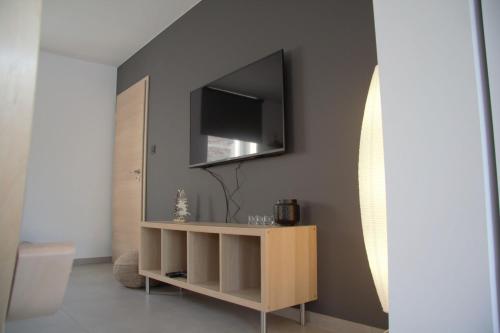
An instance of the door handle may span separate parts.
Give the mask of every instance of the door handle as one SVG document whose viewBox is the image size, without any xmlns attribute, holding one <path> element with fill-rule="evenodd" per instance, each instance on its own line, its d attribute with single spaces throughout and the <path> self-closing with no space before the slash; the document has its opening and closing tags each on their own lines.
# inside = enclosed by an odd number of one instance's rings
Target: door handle
<svg viewBox="0 0 500 333">
<path fill-rule="evenodd" d="M 133 174 L 140 175 L 141 174 L 141 170 L 139 169 L 137 169 L 130 172 Z"/>
</svg>

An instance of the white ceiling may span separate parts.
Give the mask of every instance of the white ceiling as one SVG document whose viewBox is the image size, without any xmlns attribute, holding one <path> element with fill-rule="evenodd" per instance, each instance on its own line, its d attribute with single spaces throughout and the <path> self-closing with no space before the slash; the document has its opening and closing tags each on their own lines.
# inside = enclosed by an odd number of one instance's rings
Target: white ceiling
<svg viewBox="0 0 500 333">
<path fill-rule="evenodd" d="M 200 1 L 201 0 L 43 0 L 43 8 L 41 42 L 42 49 L 56 53 L 89 61 L 116 66 L 120 65 Z"/>
</svg>

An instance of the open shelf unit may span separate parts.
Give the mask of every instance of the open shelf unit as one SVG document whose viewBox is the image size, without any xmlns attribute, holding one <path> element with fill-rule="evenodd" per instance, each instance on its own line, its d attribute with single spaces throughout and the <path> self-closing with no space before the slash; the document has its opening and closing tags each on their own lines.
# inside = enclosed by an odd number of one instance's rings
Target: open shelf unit
<svg viewBox="0 0 500 333">
<path fill-rule="evenodd" d="M 268 312 L 308 302 L 317 299 L 316 268 L 316 226 L 301 226 L 285 227 L 216 223 L 141 222 L 141 239 L 139 269 L 141 275 L 186 289 L 264 312 Z M 165 274 L 187 270 L 187 277 L 171 278 Z"/>
<path fill-rule="evenodd" d="M 221 235 L 221 291 L 236 296 L 260 303 L 261 299 L 261 270 L 260 237 L 256 236 L 234 235 Z"/>
<path fill-rule="evenodd" d="M 204 288 L 218 291 L 220 290 L 219 267 L 219 234 L 211 233 L 188 232 L 188 283 Z"/>
<path fill-rule="evenodd" d="M 160 275 L 161 269 L 161 229 L 147 228 L 143 228 L 141 231 L 141 244 L 144 244 L 145 246 L 141 248 L 139 260 L 141 264 L 141 269 L 159 273 Z"/>
<path fill-rule="evenodd" d="M 168 273 L 179 272 L 183 272 L 187 271 L 187 232 L 185 231 L 162 229 L 161 251 L 161 275 L 164 276 Z M 177 280 L 187 282 L 186 277 L 178 277 Z"/>
</svg>

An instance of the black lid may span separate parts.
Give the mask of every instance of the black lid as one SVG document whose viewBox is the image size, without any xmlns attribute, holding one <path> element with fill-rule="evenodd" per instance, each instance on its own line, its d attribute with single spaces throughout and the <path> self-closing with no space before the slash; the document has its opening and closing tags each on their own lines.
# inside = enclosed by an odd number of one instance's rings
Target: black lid
<svg viewBox="0 0 500 333">
<path fill-rule="evenodd" d="M 297 199 L 281 199 L 277 201 L 277 204 L 297 204 Z"/>
</svg>

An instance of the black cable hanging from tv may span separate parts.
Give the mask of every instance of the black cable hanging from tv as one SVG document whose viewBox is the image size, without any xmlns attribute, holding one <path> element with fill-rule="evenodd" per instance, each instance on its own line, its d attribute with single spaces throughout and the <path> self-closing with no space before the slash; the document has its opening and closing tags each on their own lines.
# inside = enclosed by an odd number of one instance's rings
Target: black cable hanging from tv
<svg viewBox="0 0 500 333">
<path fill-rule="evenodd" d="M 229 223 L 228 218 L 229 220 L 229 206 L 228 191 L 226 186 L 221 176 L 215 173 L 207 168 L 202 168 L 203 170 L 207 172 L 219 182 L 221 186 L 224 193 L 226 209 L 225 219 L 225 223 Z"/>
<path fill-rule="evenodd" d="M 207 168 L 201 168 L 207 172 L 219 182 L 223 191 L 225 200 L 226 210 L 225 219 L 225 223 L 229 223 L 235 221 L 237 222 L 236 216 L 242 208 L 237 201 L 233 197 L 240 189 L 239 176 L 238 172 L 244 162 L 239 162 L 235 170 L 235 174 L 236 186 L 234 190 L 230 192 L 222 177 L 218 174 L 212 171 Z M 236 209 L 232 215 L 230 213 L 230 207 L 229 202 L 231 201 L 236 208 Z"/>
<path fill-rule="evenodd" d="M 236 220 L 236 215 L 237 215 L 241 208 L 237 201 L 233 198 L 236 193 L 240 190 L 239 176 L 238 172 L 241 167 L 244 161 L 240 161 L 235 169 L 235 180 L 236 186 L 234 190 L 230 193 L 229 197 L 230 199 L 236 207 L 235 211 L 231 216 L 230 220 L 233 221 L 238 222 L 237 218 Z"/>
</svg>

